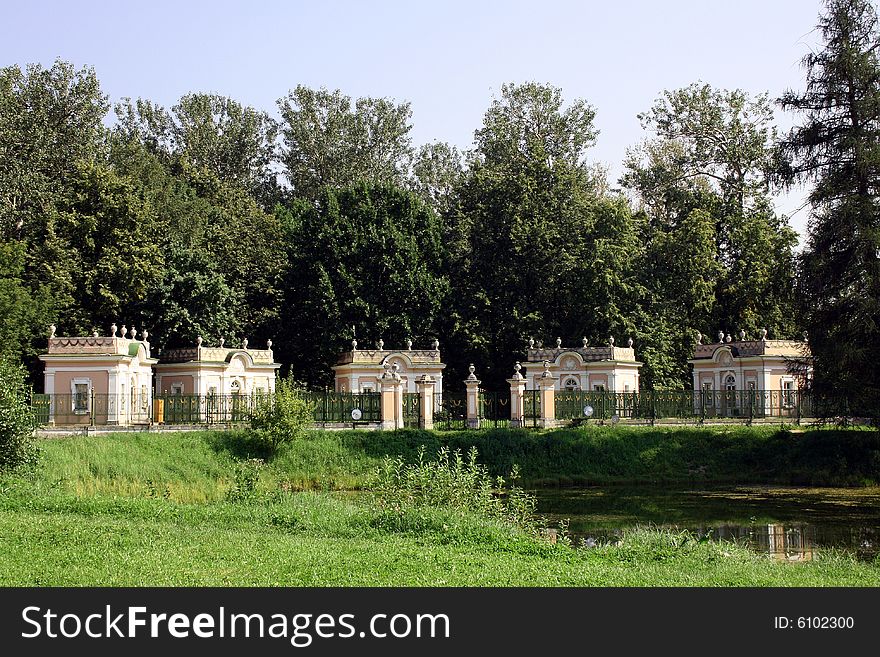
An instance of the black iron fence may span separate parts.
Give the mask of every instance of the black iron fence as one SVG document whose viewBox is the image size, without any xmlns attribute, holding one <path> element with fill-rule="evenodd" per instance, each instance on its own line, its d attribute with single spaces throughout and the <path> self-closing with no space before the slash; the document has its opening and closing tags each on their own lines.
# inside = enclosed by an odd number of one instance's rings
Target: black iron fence
<svg viewBox="0 0 880 657">
<path fill-rule="evenodd" d="M 377 423 L 381 421 L 381 393 L 361 393 L 326 391 L 300 393 L 313 404 L 313 415 L 315 422 L 322 425 L 331 424 L 349 424 L 356 425 Z"/>
<path fill-rule="evenodd" d="M 556 391 L 555 396 L 556 419 L 561 420 L 626 418 L 640 420 L 679 419 L 689 420 L 730 419 L 749 420 L 767 418 L 788 418 L 798 421 L 803 418 L 813 418 L 818 416 L 815 399 L 810 391 L 763 391 L 759 390 L 715 391 L 650 391 L 623 393 L 599 391 Z"/>
<path fill-rule="evenodd" d="M 456 393 L 444 391 L 442 394 L 435 394 L 434 413 L 434 428 L 440 430 L 455 430 L 467 428 L 467 416 L 466 393 Z"/>
<path fill-rule="evenodd" d="M 717 420 L 785 420 L 798 421 L 835 415 L 832 410 L 842 406 L 839 399 L 818 398 L 809 391 L 704 391 L 652 391 L 621 393 L 598 391 L 555 391 L 555 419 L 562 422 L 592 419 L 649 421 L 662 420 L 706 421 Z M 147 394 L 32 394 L 32 404 L 38 425 L 74 426 L 163 424 L 168 425 L 213 425 L 247 422 L 256 407 L 273 403 L 273 395 L 159 395 L 154 398 Z M 381 423 L 381 394 L 325 391 L 299 393 L 312 404 L 314 422 L 320 425 L 360 425 Z M 435 429 L 464 429 L 468 427 L 466 392 L 446 392 L 435 395 L 434 424 Z M 481 391 L 479 395 L 477 427 L 508 426 L 511 417 L 510 393 Z M 525 390 L 523 426 L 538 427 L 542 416 L 540 390 Z M 417 393 L 403 393 L 404 426 L 418 426 L 422 401 Z"/>
</svg>

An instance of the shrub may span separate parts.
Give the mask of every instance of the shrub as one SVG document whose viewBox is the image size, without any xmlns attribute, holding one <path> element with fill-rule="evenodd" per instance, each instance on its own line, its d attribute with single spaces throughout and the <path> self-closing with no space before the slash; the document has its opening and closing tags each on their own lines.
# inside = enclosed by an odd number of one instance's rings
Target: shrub
<svg viewBox="0 0 880 657">
<path fill-rule="evenodd" d="M 19 365 L 0 357 L 0 471 L 8 471 L 24 466 L 32 465 L 36 462 L 37 452 L 33 437 L 35 422 L 33 411 L 29 401 L 29 391 L 25 381 L 24 371 Z"/>
<path fill-rule="evenodd" d="M 289 377 L 277 381 L 274 395 L 267 397 L 264 402 L 257 404 L 252 413 L 250 425 L 257 441 L 272 451 L 277 450 L 282 445 L 302 437 L 313 421 L 314 404 L 306 398 L 305 389 Z"/>
<path fill-rule="evenodd" d="M 415 509 L 444 509 L 463 514 L 472 514 L 501 521 L 532 532 L 537 532 L 533 515 L 537 499 L 514 484 L 505 489 L 505 480 L 501 477 L 491 477 L 486 466 L 477 463 L 477 449 L 472 447 L 465 459 L 459 449 L 451 453 L 447 446 L 440 449 L 436 460 L 425 460 L 425 447 L 420 447 L 416 463 L 406 465 L 401 457 L 394 458 L 386 457 L 374 473 L 367 487 L 380 511 L 404 519 Z M 518 473 L 515 465 L 511 477 L 511 482 L 515 483 Z"/>
</svg>

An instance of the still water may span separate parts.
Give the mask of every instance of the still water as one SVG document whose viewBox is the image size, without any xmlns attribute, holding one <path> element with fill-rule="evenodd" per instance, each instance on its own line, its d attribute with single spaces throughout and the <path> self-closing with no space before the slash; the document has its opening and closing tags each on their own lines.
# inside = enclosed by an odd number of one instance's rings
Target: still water
<svg viewBox="0 0 880 657">
<path fill-rule="evenodd" d="M 615 540 L 624 530 L 641 525 L 689 530 L 701 536 L 747 543 L 757 550 L 791 561 L 811 559 L 816 549 L 833 547 L 846 550 L 865 560 L 873 559 L 880 551 L 880 487 L 853 489 L 823 488 L 758 487 L 710 488 L 690 490 L 644 487 L 591 487 L 564 489 L 541 489 L 533 491 L 538 497 L 538 513 L 546 517 L 552 527 L 562 518 L 570 521 L 570 531 L 575 541 L 599 542 Z"/>
</svg>

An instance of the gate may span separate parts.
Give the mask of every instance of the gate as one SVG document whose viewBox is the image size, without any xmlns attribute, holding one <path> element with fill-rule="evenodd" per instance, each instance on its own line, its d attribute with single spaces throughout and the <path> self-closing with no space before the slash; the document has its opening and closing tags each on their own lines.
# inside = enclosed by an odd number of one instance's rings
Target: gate
<svg viewBox="0 0 880 657">
<path fill-rule="evenodd" d="M 435 394 L 434 415 L 434 428 L 441 430 L 458 430 L 467 428 L 466 413 L 466 393 L 454 393 L 444 392 Z"/>
<path fill-rule="evenodd" d="M 523 423 L 523 427 L 538 428 L 541 415 L 541 409 L 540 390 L 526 390 L 523 392 L 524 396 L 523 400 L 524 404 Z"/>
<path fill-rule="evenodd" d="M 403 415 L 404 427 L 412 427 L 419 428 L 421 409 L 421 397 L 419 393 L 403 393 Z"/>
<path fill-rule="evenodd" d="M 481 390 L 479 394 L 479 428 L 488 428 L 505 427 L 509 426 L 511 414 L 510 409 L 510 397 L 509 393 L 488 392 Z"/>
</svg>

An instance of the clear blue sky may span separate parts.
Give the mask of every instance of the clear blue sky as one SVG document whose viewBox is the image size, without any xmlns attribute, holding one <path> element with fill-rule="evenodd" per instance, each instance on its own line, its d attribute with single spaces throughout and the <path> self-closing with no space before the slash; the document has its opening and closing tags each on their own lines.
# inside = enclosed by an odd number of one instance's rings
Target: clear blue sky
<svg viewBox="0 0 880 657">
<path fill-rule="evenodd" d="M 17 1 L 4 0 L 0 9 L 0 66 L 38 62 L 48 66 L 56 58 L 94 67 L 103 89 L 113 103 L 125 96 L 142 97 L 169 107 L 185 92 L 216 92 L 275 114 L 275 101 L 297 84 L 338 88 L 350 96 L 381 96 L 412 102 L 414 143 L 442 140 L 467 149 L 489 103 L 503 83 L 535 80 L 561 86 L 566 99 L 583 98 L 597 108 L 598 143 L 591 152 L 594 160 L 610 165 L 616 180 L 625 151 L 644 136 L 635 114 L 648 109 L 659 93 L 701 80 L 721 88 L 736 88 L 778 96 L 785 88 L 803 88 L 802 56 L 819 42 L 814 30 L 820 8 L 819 0 L 657 1 L 644 0 L 512 2 L 442 1 L 251 2 L 160 0 L 145 3 Z M 790 214 L 800 205 L 798 194 L 779 200 L 780 209 Z M 794 215 L 792 225 L 802 232 L 806 210 Z M 777 112 L 780 127 L 788 127 L 793 119 Z"/>
</svg>

